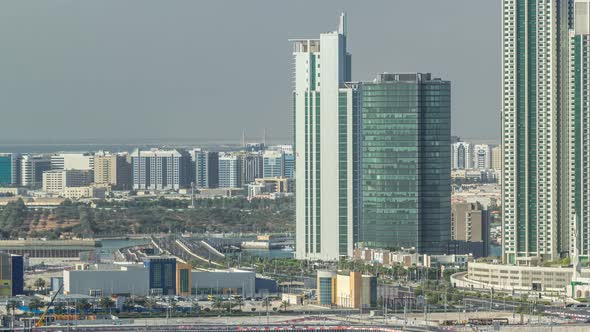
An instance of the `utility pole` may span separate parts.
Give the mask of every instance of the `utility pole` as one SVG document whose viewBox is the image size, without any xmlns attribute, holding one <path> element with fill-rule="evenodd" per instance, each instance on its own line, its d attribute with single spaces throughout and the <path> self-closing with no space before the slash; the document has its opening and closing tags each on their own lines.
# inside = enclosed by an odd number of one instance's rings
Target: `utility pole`
<svg viewBox="0 0 590 332">
<path fill-rule="evenodd" d="M 195 198 L 194 194 L 195 184 L 194 182 L 191 182 L 191 209 L 194 209 L 195 207 Z"/>
<path fill-rule="evenodd" d="M 447 291 L 445 287 L 444 299 L 444 303 L 445 313 L 447 312 Z"/>
<path fill-rule="evenodd" d="M 384 320 L 386 323 L 387 319 L 387 299 L 384 298 L 383 302 L 384 306 Z"/>
<path fill-rule="evenodd" d="M 427 315 L 428 305 L 428 301 L 427 301 L 428 299 L 426 294 L 424 297 L 424 316 L 425 326 L 427 323 Z"/>
</svg>

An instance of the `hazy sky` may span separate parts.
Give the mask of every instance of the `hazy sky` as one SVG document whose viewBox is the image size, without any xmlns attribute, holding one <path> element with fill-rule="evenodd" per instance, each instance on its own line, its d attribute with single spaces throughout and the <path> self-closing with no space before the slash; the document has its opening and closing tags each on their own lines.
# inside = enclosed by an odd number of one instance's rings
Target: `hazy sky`
<svg viewBox="0 0 590 332">
<path fill-rule="evenodd" d="M 271 138 L 289 138 L 291 134 L 292 108 L 292 62 L 289 38 L 316 38 L 320 32 L 336 30 L 339 11 L 348 13 L 349 50 L 353 56 L 353 80 L 371 80 L 380 72 L 412 71 L 431 72 L 435 75 L 452 81 L 453 133 L 468 138 L 500 139 L 500 0 L 492 0 L 276 1 L 119 0 L 71 1 L 47 0 L 32 1 L 3 0 L 0 5 L 0 141 L 36 140 L 41 141 L 89 139 L 125 141 L 166 138 L 231 138 L 239 141 L 243 127 L 251 139 L 262 136 L 264 127 Z"/>
</svg>

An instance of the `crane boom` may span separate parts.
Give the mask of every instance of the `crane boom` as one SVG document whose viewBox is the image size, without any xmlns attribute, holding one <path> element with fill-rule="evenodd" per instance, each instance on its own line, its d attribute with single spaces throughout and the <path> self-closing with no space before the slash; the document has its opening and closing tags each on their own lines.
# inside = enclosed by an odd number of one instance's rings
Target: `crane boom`
<svg viewBox="0 0 590 332">
<path fill-rule="evenodd" d="M 50 308 L 52 307 L 56 297 L 60 293 L 63 288 L 63 283 L 62 283 L 59 288 L 57 292 L 52 296 L 51 300 L 47 306 L 45 310 L 38 321 L 36 322 L 35 327 L 39 327 L 44 326 L 44 321 L 47 314 Z"/>
</svg>

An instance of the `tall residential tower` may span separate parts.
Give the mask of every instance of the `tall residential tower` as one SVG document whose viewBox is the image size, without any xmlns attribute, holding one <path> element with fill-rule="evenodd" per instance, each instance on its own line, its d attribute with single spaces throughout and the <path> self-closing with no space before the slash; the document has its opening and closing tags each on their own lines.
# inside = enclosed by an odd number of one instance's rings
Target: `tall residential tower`
<svg viewBox="0 0 590 332">
<path fill-rule="evenodd" d="M 588 0 L 503 0 L 503 98 L 502 139 L 504 160 L 502 189 L 503 201 L 503 261 L 514 264 L 521 257 L 537 256 L 549 261 L 573 254 L 576 224 L 581 242 L 581 255 L 587 258 L 590 250 L 588 239 L 588 187 L 590 183 L 587 173 L 590 159 L 585 148 L 588 144 L 588 79 L 586 74 L 588 70 Z"/>
<path fill-rule="evenodd" d="M 356 205 L 353 195 L 359 190 L 353 190 L 354 163 L 353 152 L 354 139 L 358 136 L 353 133 L 355 117 L 359 115 L 353 108 L 356 99 L 353 87 L 345 84 L 351 80 L 351 55 L 347 52 L 346 17 L 342 13 L 338 30 L 320 34 L 319 39 L 300 39 L 292 40 L 294 61 L 294 90 L 293 95 L 294 111 L 296 200 L 296 257 L 314 259 L 336 259 L 341 256 L 351 256 L 353 248 L 354 238 L 356 232 L 353 223 Z"/>
</svg>

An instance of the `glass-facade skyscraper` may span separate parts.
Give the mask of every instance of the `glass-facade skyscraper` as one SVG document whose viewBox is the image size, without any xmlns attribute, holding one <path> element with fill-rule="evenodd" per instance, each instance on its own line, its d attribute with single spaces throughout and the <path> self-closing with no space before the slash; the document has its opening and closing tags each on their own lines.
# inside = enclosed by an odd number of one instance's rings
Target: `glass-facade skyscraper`
<svg viewBox="0 0 590 332">
<path fill-rule="evenodd" d="M 364 246 L 379 248 L 415 247 L 419 253 L 446 253 L 450 234 L 450 146 L 451 89 L 450 82 L 432 78 L 430 74 L 413 73 L 409 74 L 382 74 L 376 81 L 362 83 L 360 157 L 361 205 L 360 240 Z"/>
<path fill-rule="evenodd" d="M 14 185 L 18 183 L 18 172 L 19 166 L 17 162 L 19 156 L 11 153 L 0 153 L 0 186 L 5 185 Z"/>
<path fill-rule="evenodd" d="M 296 209 L 296 257 L 300 259 L 336 260 L 341 257 L 352 256 L 354 247 L 363 246 L 378 248 L 411 247 L 422 253 L 446 253 L 450 234 L 450 82 L 432 78 L 430 74 L 383 74 L 373 82 L 351 82 L 351 56 L 346 50 L 346 19 L 342 14 L 338 31 L 320 34 L 320 39 L 294 40 L 295 85 L 294 106 Z"/>
</svg>

